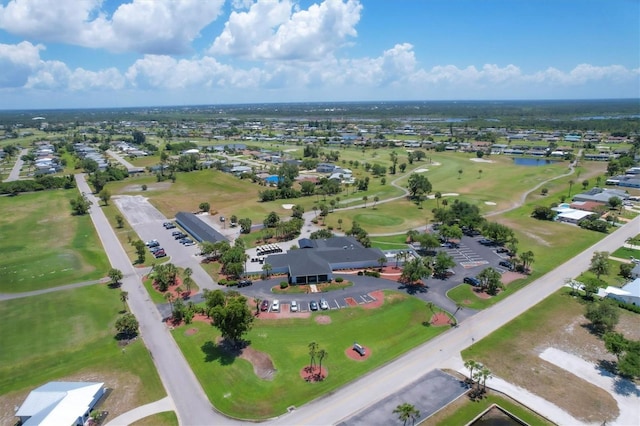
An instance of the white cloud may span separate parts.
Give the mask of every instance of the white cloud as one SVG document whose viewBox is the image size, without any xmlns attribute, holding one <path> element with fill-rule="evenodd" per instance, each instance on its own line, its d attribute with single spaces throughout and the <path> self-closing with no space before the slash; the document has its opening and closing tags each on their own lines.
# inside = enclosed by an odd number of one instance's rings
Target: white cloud
<svg viewBox="0 0 640 426">
<path fill-rule="evenodd" d="M 144 53 L 179 53 L 189 51 L 190 43 L 199 35 L 201 30 L 215 19 L 220 13 L 224 0 L 136 0 L 120 5 L 110 17 L 101 10 L 102 0 L 11 0 L 6 6 L 0 6 L 0 28 L 14 34 L 47 42 L 61 42 L 93 48 L 105 48 L 115 52 L 132 51 Z"/>
<path fill-rule="evenodd" d="M 0 88 L 13 87 L 19 87 L 23 86 L 27 83 L 28 77 L 32 72 L 40 66 L 40 52 L 45 47 L 41 45 L 34 45 L 25 41 L 16 45 L 0 44 L 0 82 Z"/>
<path fill-rule="evenodd" d="M 298 10 L 298 6 L 289 0 L 258 0 L 245 12 L 233 11 L 225 25 L 223 32 L 215 39 L 209 51 L 212 54 L 221 54 L 241 57 L 256 60 L 291 60 L 320 61 L 331 55 L 346 43 L 347 38 L 357 36 L 355 25 L 359 22 L 362 6 L 358 0 L 325 0 L 319 4 L 313 4 L 306 10 Z"/>
</svg>

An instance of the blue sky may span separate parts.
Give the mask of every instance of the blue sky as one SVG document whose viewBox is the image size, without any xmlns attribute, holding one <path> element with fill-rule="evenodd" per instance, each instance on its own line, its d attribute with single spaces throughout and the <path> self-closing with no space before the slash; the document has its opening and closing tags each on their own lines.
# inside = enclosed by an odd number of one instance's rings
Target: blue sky
<svg viewBox="0 0 640 426">
<path fill-rule="evenodd" d="M 636 0 L 201 0 L 0 0 L 0 109 L 104 107 L 311 101 L 544 99 L 640 98 L 640 2 Z"/>
</svg>

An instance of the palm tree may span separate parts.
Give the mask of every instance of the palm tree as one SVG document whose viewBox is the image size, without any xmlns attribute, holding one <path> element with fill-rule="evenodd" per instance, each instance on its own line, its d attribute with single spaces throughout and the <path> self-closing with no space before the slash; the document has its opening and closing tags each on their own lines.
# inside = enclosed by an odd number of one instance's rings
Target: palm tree
<svg viewBox="0 0 640 426">
<path fill-rule="evenodd" d="M 173 294 L 169 292 L 166 292 L 164 296 L 165 300 L 167 300 L 170 304 L 171 311 L 173 311 L 173 306 L 172 301 L 173 303 L 174 298 Z"/>
<path fill-rule="evenodd" d="M 437 207 L 438 209 L 439 207 L 439 201 L 442 197 L 442 193 L 438 191 L 436 193 L 435 191 L 434 198 L 436 199 Z"/>
<path fill-rule="evenodd" d="M 111 268 L 108 273 L 108 275 L 111 280 L 112 286 L 115 287 L 118 285 L 119 281 L 123 278 L 123 274 L 120 270 L 115 268 Z"/>
<path fill-rule="evenodd" d="M 403 425 L 407 425 L 407 420 L 411 419 L 413 424 L 415 424 L 415 420 L 420 417 L 420 411 L 416 409 L 414 405 L 408 403 L 404 403 L 397 406 L 393 411 L 394 414 L 398 414 L 399 420 L 403 421 Z"/>
<path fill-rule="evenodd" d="M 379 257 L 381 258 L 377 258 L 379 259 L 377 260 L 379 264 L 381 269 L 383 268 L 385 263 L 386 263 L 386 257 Z"/>
<path fill-rule="evenodd" d="M 126 291 L 121 291 L 120 294 L 120 300 L 123 304 L 124 310 L 126 311 L 128 310 L 127 307 L 126 303 L 128 299 L 128 292 Z"/>
<path fill-rule="evenodd" d="M 309 367 L 312 372 L 314 367 L 318 348 L 318 344 L 316 342 L 312 342 L 308 344 L 310 360 L 310 365 Z"/>
<path fill-rule="evenodd" d="M 520 254 L 520 259 L 523 265 L 525 272 L 534 261 L 534 254 L 532 251 L 528 251 Z"/>
<path fill-rule="evenodd" d="M 458 172 L 458 179 L 461 179 L 461 176 L 463 172 L 463 169 L 459 169 Z"/>
<path fill-rule="evenodd" d="M 364 208 L 366 208 L 368 199 L 368 196 L 364 195 L 366 196 L 363 196 L 364 206 Z"/>
<path fill-rule="evenodd" d="M 319 377 L 321 381 L 323 379 L 322 372 L 322 360 L 328 357 L 328 353 L 325 349 L 320 349 L 317 353 L 318 359 Z"/>
<path fill-rule="evenodd" d="M 572 187 L 574 183 L 574 181 L 573 180 L 569 180 L 569 191 L 568 198 L 572 197 L 571 196 Z"/>
<path fill-rule="evenodd" d="M 379 197 L 378 196 L 374 196 L 374 203 L 373 207 L 374 209 L 376 205 L 379 200 Z"/>
<path fill-rule="evenodd" d="M 477 373 L 478 381 L 478 385 L 479 385 L 481 380 L 482 382 L 483 388 L 483 392 L 487 391 L 486 390 L 486 380 L 492 378 L 492 374 L 490 370 L 483 366 L 482 366 L 480 370 Z"/>
<path fill-rule="evenodd" d="M 473 375 L 474 370 L 482 369 L 483 365 L 473 360 L 466 360 L 464 364 L 465 368 L 469 368 L 469 378 L 472 383 L 473 383 L 474 377 L 474 373 Z"/>
<path fill-rule="evenodd" d="M 271 272 L 273 268 L 272 269 L 272 265 L 267 262 L 265 262 L 262 268 L 266 278 L 269 278 Z"/>
<path fill-rule="evenodd" d="M 338 222 L 338 229 L 342 229 L 342 225 L 343 221 L 340 217 L 337 222 Z"/>
<path fill-rule="evenodd" d="M 256 304 L 256 315 L 259 315 L 260 311 L 260 305 L 262 301 L 260 298 L 256 298 L 255 300 Z"/>
<path fill-rule="evenodd" d="M 483 171 L 484 170 L 480 169 L 478 171 L 478 179 L 480 179 L 482 175 Z"/>
<path fill-rule="evenodd" d="M 448 203 L 447 199 L 443 199 L 442 202 L 443 208 L 446 208 L 448 204 Z"/>
</svg>

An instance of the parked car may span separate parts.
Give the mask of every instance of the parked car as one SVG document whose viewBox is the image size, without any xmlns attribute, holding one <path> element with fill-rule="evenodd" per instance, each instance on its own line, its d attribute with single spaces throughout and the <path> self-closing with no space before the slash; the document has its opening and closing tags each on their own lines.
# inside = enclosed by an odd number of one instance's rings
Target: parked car
<svg viewBox="0 0 640 426">
<path fill-rule="evenodd" d="M 510 251 L 506 248 L 504 247 L 500 247 L 496 249 L 496 252 L 499 253 L 507 253 Z"/>
<path fill-rule="evenodd" d="M 163 248 L 159 246 L 154 246 L 156 247 L 151 247 L 150 246 L 149 251 L 154 254 L 158 252 L 158 251 L 162 251 L 164 250 Z"/>
<path fill-rule="evenodd" d="M 263 300 L 260 306 L 261 311 L 267 311 L 269 308 L 269 301 L 267 300 Z"/>
<path fill-rule="evenodd" d="M 184 245 L 187 246 L 195 245 L 195 242 L 191 239 L 187 237 L 180 239 L 179 242 Z"/>
<path fill-rule="evenodd" d="M 159 244 L 157 240 L 153 239 L 154 240 L 150 240 L 146 242 L 145 243 L 146 246 L 150 247 L 154 244 Z"/>
<path fill-rule="evenodd" d="M 275 312 L 279 312 L 280 308 L 279 300 L 278 299 L 274 299 L 271 306 L 271 311 Z"/>
<path fill-rule="evenodd" d="M 501 266 L 510 270 L 514 267 L 513 266 L 511 262 L 504 260 L 503 260 L 499 262 L 499 266 Z"/>
<path fill-rule="evenodd" d="M 150 249 L 152 248 L 156 248 L 160 246 L 159 242 L 157 241 L 151 241 L 146 244 Z"/>
<path fill-rule="evenodd" d="M 247 279 L 244 279 L 239 281 L 237 286 L 240 287 L 244 287 L 252 285 L 252 281 Z"/>
<path fill-rule="evenodd" d="M 311 311 L 317 311 L 318 309 L 318 304 L 315 300 L 311 300 L 313 301 L 310 301 L 309 306 Z"/>
<path fill-rule="evenodd" d="M 293 300 L 295 301 L 291 301 L 290 306 L 290 311 L 293 312 L 298 312 L 299 308 L 297 301 Z"/>
<path fill-rule="evenodd" d="M 479 280 L 475 277 L 465 277 L 463 280 L 464 283 L 467 283 L 473 286 L 480 286 L 481 284 L 480 280 Z"/>
<path fill-rule="evenodd" d="M 327 301 L 324 299 L 320 299 L 320 309 L 324 310 L 328 310 L 329 309 L 329 305 Z"/>
<path fill-rule="evenodd" d="M 489 246 L 494 245 L 494 244 L 493 240 L 484 238 L 479 240 L 478 239 L 478 243 L 482 245 Z"/>
<path fill-rule="evenodd" d="M 176 225 L 174 223 L 170 222 L 164 222 L 163 225 L 165 229 L 172 229 L 176 228 Z"/>
<path fill-rule="evenodd" d="M 178 231 L 173 231 L 172 234 L 172 236 L 183 235 L 182 231 L 176 230 Z"/>
<path fill-rule="evenodd" d="M 157 258 L 165 257 L 167 256 L 165 251 L 164 250 L 160 250 L 154 253 L 154 257 Z"/>
<path fill-rule="evenodd" d="M 174 235 L 174 239 L 179 240 L 180 240 L 187 237 L 187 235 L 181 232 L 178 232 L 180 233 Z"/>
<path fill-rule="evenodd" d="M 354 343 L 353 348 L 353 350 L 357 352 L 360 356 L 364 356 L 366 355 L 366 351 L 364 347 L 357 343 Z"/>
</svg>

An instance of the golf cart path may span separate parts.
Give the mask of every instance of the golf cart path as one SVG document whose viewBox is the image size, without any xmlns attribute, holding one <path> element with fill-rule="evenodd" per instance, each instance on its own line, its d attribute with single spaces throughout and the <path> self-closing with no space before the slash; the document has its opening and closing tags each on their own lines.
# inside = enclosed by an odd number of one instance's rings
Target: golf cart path
<svg viewBox="0 0 640 426">
<path fill-rule="evenodd" d="M 70 284 L 55 287 L 44 289 L 18 293 L 0 293 L 0 301 L 10 300 L 34 296 L 54 292 L 61 291 L 83 287 L 103 283 L 107 283 L 111 280 L 106 277 L 98 280 L 94 280 Z"/>
<path fill-rule="evenodd" d="M 175 407 L 171 398 L 168 396 L 159 400 L 133 409 L 120 415 L 107 423 L 105 426 L 126 426 L 151 415 L 163 412 L 171 411 L 175 411 Z"/>
</svg>

